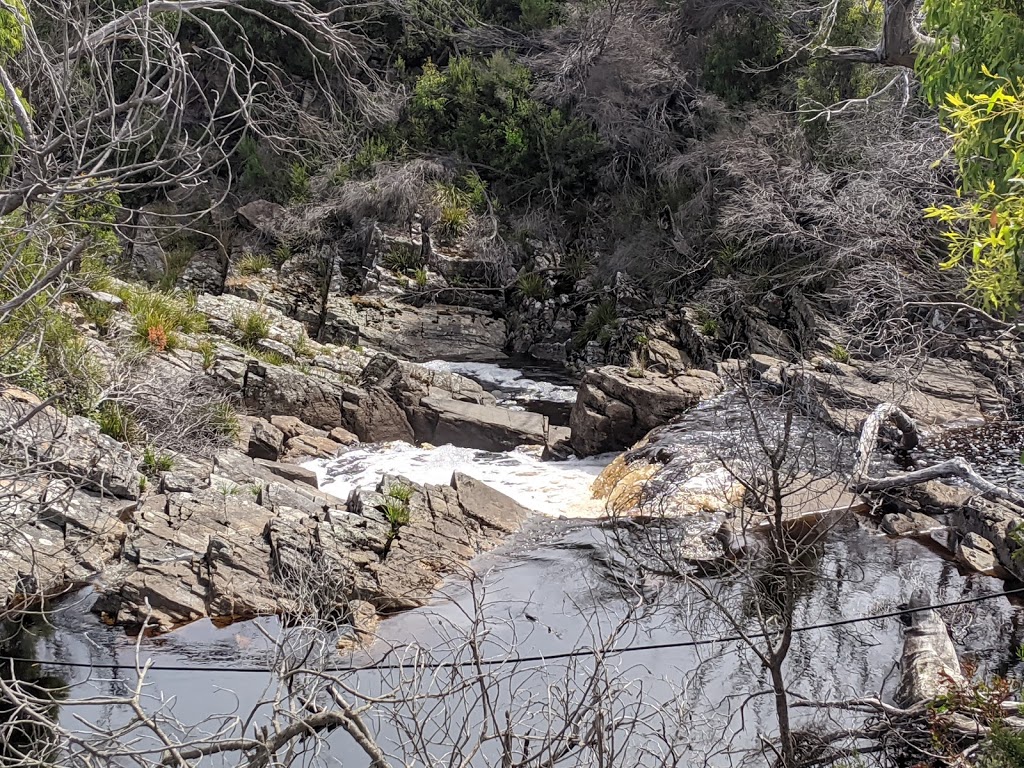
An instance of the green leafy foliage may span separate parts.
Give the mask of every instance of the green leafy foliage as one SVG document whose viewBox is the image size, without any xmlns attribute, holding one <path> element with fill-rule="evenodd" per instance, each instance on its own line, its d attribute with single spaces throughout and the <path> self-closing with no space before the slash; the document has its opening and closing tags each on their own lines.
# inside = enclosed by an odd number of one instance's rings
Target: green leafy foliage
<svg viewBox="0 0 1024 768">
<path fill-rule="evenodd" d="M 118 294 L 132 318 L 137 340 L 142 344 L 157 351 L 176 348 L 179 344 L 178 333 L 196 333 L 206 329 L 206 319 L 195 307 L 195 297 L 189 294 L 156 291 L 137 286 L 131 286 L 120 290 Z"/>
<path fill-rule="evenodd" d="M 245 276 L 255 276 L 274 266 L 274 261 L 270 255 L 262 252 L 246 252 L 238 262 L 238 269 L 241 274 Z"/>
<path fill-rule="evenodd" d="M 618 318 L 614 300 L 606 299 L 592 309 L 575 334 L 573 341 L 577 348 L 583 347 L 591 341 L 608 341 L 611 333 L 618 323 Z"/>
<path fill-rule="evenodd" d="M 745 67 L 754 70 L 775 64 L 783 54 L 782 31 L 770 15 L 740 11 L 721 15 L 705 37 L 701 77 L 704 87 L 729 102 L 740 103 L 757 98 L 778 73 L 774 72 L 761 73 L 740 71 Z"/>
<path fill-rule="evenodd" d="M 541 274 L 534 272 L 525 272 L 518 277 L 516 288 L 518 294 L 525 298 L 538 301 L 545 301 L 551 297 L 552 293 L 551 287 Z"/>
<path fill-rule="evenodd" d="M 562 19 L 564 11 L 562 3 L 557 0 L 482 0 L 480 7 L 481 17 L 486 21 L 525 31 L 531 31 L 543 29 L 556 25 Z"/>
<path fill-rule="evenodd" d="M 487 168 L 486 177 L 526 192 L 535 191 L 570 197 L 581 194 L 593 185 L 605 149 L 599 137 L 589 124 L 535 100 L 532 95 L 532 79 L 528 70 L 502 52 L 483 60 L 462 56 L 454 57 L 444 71 L 428 61 L 414 86 L 409 106 L 410 141 L 415 147 L 440 149 L 462 154 L 471 162 Z"/>
<path fill-rule="evenodd" d="M 975 300 L 988 309 L 1008 315 L 1019 310 L 1024 289 L 1020 260 L 1021 246 L 1020 231 L 1024 223 L 1024 198 L 1019 191 L 1024 175 L 1024 142 L 1020 139 L 1024 109 L 1024 16 L 1019 5 L 1011 0 L 928 0 L 924 6 L 926 24 L 936 43 L 923 49 L 916 65 L 924 94 L 934 104 L 941 105 L 944 123 L 951 135 L 961 177 L 961 205 L 931 207 L 927 215 L 945 224 L 950 253 L 945 268 L 964 266 L 969 269 L 969 288 Z"/>
<path fill-rule="evenodd" d="M 152 477 L 164 472 L 168 472 L 174 469 L 174 460 L 172 456 L 168 454 L 158 452 L 153 446 L 146 446 L 143 453 L 142 466 L 144 473 Z"/>
<path fill-rule="evenodd" d="M 426 266 L 420 248 L 413 243 L 393 242 L 381 259 L 382 263 L 387 269 L 397 272 L 415 271 Z"/>
<path fill-rule="evenodd" d="M 212 340 L 206 339 L 199 342 L 196 346 L 195 351 L 201 355 L 202 361 L 202 367 L 204 371 L 210 370 L 215 362 L 216 350 L 216 346 Z"/>
<path fill-rule="evenodd" d="M 101 404 L 92 417 L 99 426 L 101 433 L 121 442 L 130 444 L 139 438 L 142 432 L 133 415 L 125 408 L 117 402 L 108 401 Z"/>
<path fill-rule="evenodd" d="M 208 422 L 215 433 L 230 440 L 236 440 L 241 432 L 241 425 L 237 413 L 230 403 L 224 402 L 215 402 L 209 406 Z"/>
<path fill-rule="evenodd" d="M 235 314 L 232 319 L 232 323 L 239 335 L 242 344 L 252 347 L 259 341 L 268 337 L 272 322 L 269 315 L 259 310 Z"/>
<path fill-rule="evenodd" d="M 836 343 L 831 347 L 830 354 L 832 359 L 839 363 L 848 364 L 851 358 L 849 351 L 844 345 Z"/>
<path fill-rule="evenodd" d="M 832 60 L 825 57 L 815 57 L 807 65 L 803 74 L 797 81 L 797 93 L 801 102 L 813 105 L 827 106 L 848 99 L 863 98 L 873 93 L 884 73 L 874 66 Z M 834 46 L 866 46 L 874 44 L 880 33 L 882 4 L 865 0 L 839 0 L 836 10 L 836 19 L 829 37 L 830 44 Z M 813 132 L 823 129 L 823 120 L 810 124 Z"/>
</svg>

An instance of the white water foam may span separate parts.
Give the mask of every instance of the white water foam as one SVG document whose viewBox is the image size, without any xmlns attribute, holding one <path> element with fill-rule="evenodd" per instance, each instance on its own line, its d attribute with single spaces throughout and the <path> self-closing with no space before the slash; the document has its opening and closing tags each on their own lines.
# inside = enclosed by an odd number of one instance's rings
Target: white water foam
<svg viewBox="0 0 1024 768">
<path fill-rule="evenodd" d="M 492 363 L 456 362 L 436 360 L 421 364 L 426 368 L 437 371 L 459 374 L 478 382 L 486 389 L 498 389 L 514 395 L 519 399 L 564 403 L 574 403 L 576 398 L 576 387 L 531 379 L 518 370 L 505 368 Z"/>
<path fill-rule="evenodd" d="M 604 514 L 604 501 L 592 498 L 591 486 L 598 475 L 614 459 L 614 454 L 556 462 L 542 461 L 529 449 L 519 449 L 505 453 L 493 453 L 445 445 L 434 448 L 417 447 L 406 443 L 396 442 L 353 447 L 335 458 L 318 460 L 303 465 L 315 471 L 322 490 L 344 500 L 353 489 L 374 489 L 383 474 L 398 475 L 418 484 L 448 484 L 456 470 L 468 475 L 507 495 L 529 509 L 548 515 L 582 518 L 597 518 Z"/>
</svg>

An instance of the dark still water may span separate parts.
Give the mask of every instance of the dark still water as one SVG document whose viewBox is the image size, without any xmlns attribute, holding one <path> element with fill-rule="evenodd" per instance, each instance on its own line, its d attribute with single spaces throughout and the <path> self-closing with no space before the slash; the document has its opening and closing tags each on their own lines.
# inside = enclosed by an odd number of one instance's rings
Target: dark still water
<svg viewBox="0 0 1024 768">
<path fill-rule="evenodd" d="M 729 625 L 690 590 L 667 579 L 638 574 L 622 548 L 629 545 L 601 524 L 539 520 L 532 528 L 473 563 L 475 579 L 450 579 L 433 605 L 390 618 L 379 627 L 380 641 L 370 653 L 344 657 L 334 650 L 332 637 L 291 633 L 272 619 L 217 628 L 203 621 L 161 637 L 137 641 L 97 622 L 88 612 L 88 593 L 71 598 L 20 634 L 11 653 L 35 657 L 38 665 L 19 664 L 20 678 L 45 677 L 47 687 L 60 686 L 69 700 L 125 696 L 138 684 L 136 658 L 175 670 L 150 670 L 144 690 L 146 711 L 163 713 L 167 730 L 191 739 L 246 732 L 267 721 L 283 691 L 273 674 L 243 670 L 288 664 L 274 648 L 281 636 L 287 637 L 293 659 L 298 647 L 330 666 L 368 663 L 372 658 L 390 665 L 421 665 L 335 673 L 347 699 L 378 697 L 363 716 L 393 763 L 498 764 L 496 742 L 475 751 L 485 710 L 531 734 L 531 750 L 543 749 L 544 736 L 568 721 L 585 730 L 599 717 L 633 724 L 614 740 L 615 765 L 727 765 L 774 725 L 771 697 L 754 695 L 766 689 L 764 674 L 750 650 L 737 642 L 709 642 L 732 633 Z M 928 586 L 938 600 L 949 601 L 1003 590 L 1003 582 L 962 571 L 918 542 L 881 537 L 851 517 L 837 526 L 806 560 L 794 622 L 801 627 L 892 610 L 918 586 Z M 886 619 L 797 633 L 787 672 L 793 693 L 819 699 L 891 694 L 899 677 L 894 667 L 903 642 L 898 620 Z M 1024 612 L 1003 597 L 947 612 L 960 653 L 977 661 L 981 673 L 1015 670 L 1017 648 L 1024 640 Z M 82 732 L 86 722 L 111 730 L 132 722 L 127 707 L 107 702 L 79 705 L 64 702 L 56 715 L 64 726 Z M 367 765 L 368 759 L 343 730 L 335 730 L 304 762 Z M 599 664 L 593 656 L 549 658 L 570 650 L 606 646 L 614 650 L 693 641 L 708 644 L 605 654 Z M 742 588 L 721 579 L 706 582 L 743 606 Z M 598 765 L 590 752 L 570 752 L 559 765 Z M 238 755 L 209 757 L 209 764 L 238 764 Z M 307 685 L 323 698 L 324 685 L 296 678 L 292 686 Z M 456 660 L 470 666 L 431 668 L 428 663 Z M 549 656 L 544 662 L 512 663 L 512 657 Z M 474 655 L 498 662 L 475 669 Z M 153 746 L 153 735 L 136 730 L 142 744 Z M 85 666 L 68 668 L 49 664 L 59 660 Z M 808 710 L 797 710 L 797 721 L 806 723 Z M 237 720 L 256 709 L 253 720 Z"/>
</svg>

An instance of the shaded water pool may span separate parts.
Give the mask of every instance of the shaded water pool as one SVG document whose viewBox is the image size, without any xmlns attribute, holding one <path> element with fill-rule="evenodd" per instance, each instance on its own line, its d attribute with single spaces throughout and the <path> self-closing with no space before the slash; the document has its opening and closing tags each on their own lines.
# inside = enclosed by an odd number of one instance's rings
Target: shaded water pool
<svg viewBox="0 0 1024 768">
<path fill-rule="evenodd" d="M 387 619 L 379 628 L 380 641 L 368 652 L 346 657 L 331 653 L 331 664 L 360 666 L 383 659 L 390 663 L 410 658 L 410 640 L 435 661 L 467 660 L 463 637 L 473 628 L 482 637 L 477 649 L 485 658 L 546 657 L 596 645 L 615 635 L 612 650 L 601 662 L 604 673 L 616 681 L 615 696 L 649 706 L 656 701 L 686 704 L 673 713 L 675 739 L 693 756 L 715 753 L 708 765 L 726 764 L 761 731 L 773 731 L 770 697 L 744 698 L 764 689 L 764 676 L 749 651 L 737 642 L 708 642 L 731 633 L 728 624 L 703 610 L 692 593 L 663 578 L 637 572 L 616 533 L 604 524 L 540 519 L 500 548 L 473 561 L 474 578 L 449 578 L 432 605 Z M 950 601 L 1003 590 L 1003 582 L 964 572 L 915 540 L 883 538 L 850 516 L 830 532 L 808 562 L 793 623 L 800 627 L 891 611 L 918 586 L 928 586 L 939 601 Z M 267 696 L 274 687 L 271 674 L 244 670 L 274 664 L 273 640 L 284 630 L 275 619 L 217 628 L 205 621 L 138 644 L 140 658 L 174 670 L 152 670 L 148 677 L 149 706 L 172 707 L 181 725 L 204 730 Z M 101 625 L 87 612 L 88 594 L 80 593 L 49 613 L 49 626 L 37 625 L 20 636 L 20 651 L 40 660 L 36 670 L 64 681 L 72 697 L 122 694 L 136 684 L 136 641 L 114 628 Z M 819 699 L 891 694 L 899 675 L 893 668 L 902 644 L 900 624 L 893 618 L 797 633 L 788 669 L 794 692 Z M 1003 597 L 948 611 L 959 653 L 979 663 L 980 672 L 1006 673 L 1018 665 L 1015 649 L 1024 641 L 1024 611 Z M 592 657 L 503 665 L 488 671 L 488 683 L 504 710 L 551 721 L 551 690 L 560 690 L 567 699 L 581 695 Z M 453 730 L 463 734 L 478 722 L 473 696 L 464 690 L 446 706 L 412 709 L 408 702 L 379 707 L 367 717 L 389 753 L 409 757 L 410 742 L 401 725 L 418 716 L 431 724 L 436 742 L 424 746 L 440 758 L 451 758 Z M 392 668 L 340 673 L 347 686 L 369 696 L 399 689 L 407 699 L 415 692 L 435 694 L 453 682 L 452 670 L 423 674 Z M 127 713 L 111 706 L 102 711 L 63 705 L 58 717 L 71 727 L 80 715 L 110 726 L 126 720 Z M 366 759 L 343 732 L 330 734 L 327 757 L 364 764 Z M 662 744 L 637 762 L 659 766 L 669 759 Z M 632 651 L 628 648 L 697 640 L 707 645 Z M 640 606 L 634 621 L 616 636 L 614 630 L 630 607 Z M 646 721 L 667 717 L 664 706 L 645 713 Z M 486 751 L 469 762 L 489 765 Z M 84 666 L 65 668 L 47 662 L 70 662 Z M 90 663 L 114 668 L 88 669 Z"/>
</svg>

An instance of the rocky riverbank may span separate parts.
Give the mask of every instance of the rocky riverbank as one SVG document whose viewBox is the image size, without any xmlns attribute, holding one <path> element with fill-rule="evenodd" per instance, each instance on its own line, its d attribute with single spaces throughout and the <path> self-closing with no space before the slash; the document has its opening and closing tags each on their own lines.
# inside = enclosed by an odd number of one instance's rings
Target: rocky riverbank
<svg viewBox="0 0 1024 768">
<path fill-rule="evenodd" d="M 218 437 L 173 418 L 162 434 L 169 444 L 141 446 L 83 416 L 68 417 L 29 392 L 9 387 L 0 397 L 15 444 L 34 468 L 10 487 L 20 503 L 0 572 L 6 603 L 22 603 L 91 580 L 101 586 L 97 611 L 111 622 L 136 626 L 147 617 L 163 630 L 205 615 L 226 620 L 288 609 L 288 579 L 313 568 L 336 574 L 345 601 L 386 611 L 415 605 L 427 596 L 439 579 L 516 528 L 531 512 L 463 474 L 440 486 L 416 484 L 393 476 L 341 500 L 319 491 L 315 476 L 296 463 L 333 457 L 354 445 L 400 441 L 502 452 L 529 446 L 551 459 L 624 451 L 593 489 L 612 515 L 705 515 L 713 529 L 723 509 L 743 503 L 735 480 L 724 478 L 706 444 L 695 446 L 700 406 L 745 381 L 765 392 L 794 391 L 803 413 L 839 434 L 853 432 L 878 403 L 897 401 L 932 435 L 1006 415 L 1019 396 L 1024 365 L 1014 344 L 965 338 L 912 369 L 838 353 L 827 322 L 795 293 L 766 308 L 728 308 L 729 324 L 714 328 L 690 308 L 653 308 L 641 301 L 626 276 L 617 275 L 604 292 L 614 307 L 597 339 L 580 336 L 594 310 L 560 292 L 535 300 L 495 287 L 505 280 L 476 257 L 435 248 L 421 230 L 399 233 L 370 224 L 361 238 L 336 238 L 329 211 L 294 211 L 254 202 L 237 211 L 239 231 L 229 252 L 197 251 L 174 281 L 199 291 L 191 310 L 203 321 L 176 333 L 173 346 L 157 334 L 140 357 L 131 285 L 113 280 L 109 293 L 91 291 L 64 307 L 87 338 L 112 404 L 144 402 L 138 413 L 183 413 L 211 396 L 239 413 Z M 958 533 L 953 546 L 964 563 L 983 572 L 1022 574 L 1015 555 L 1018 511 L 966 496 L 945 504 L 855 498 L 840 488 L 838 464 L 801 479 L 794 517 L 839 507 L 889 514 L 882 526 L 889 532 L 921 532 L 913 516 L 939 512 Z M 499 360 L 507 353 L 526 354 L 583 373 L 567 425 L 437 364 L 419 365 L 423 360 Z M 129 260 L 138 275 L 163 279 L 158 240 L 135 239 Z M 412 249 L 425 259 L 428 281 L 417 291 L 394 254 Z M 244 258 L 275 247 L 284 254 L 275 267 L 243 268 Z M 557 265 L 561 258 L 534 244 L 534 262 Z M 722 554 L 707 536 L 698 558 Z"/>
</svg>

